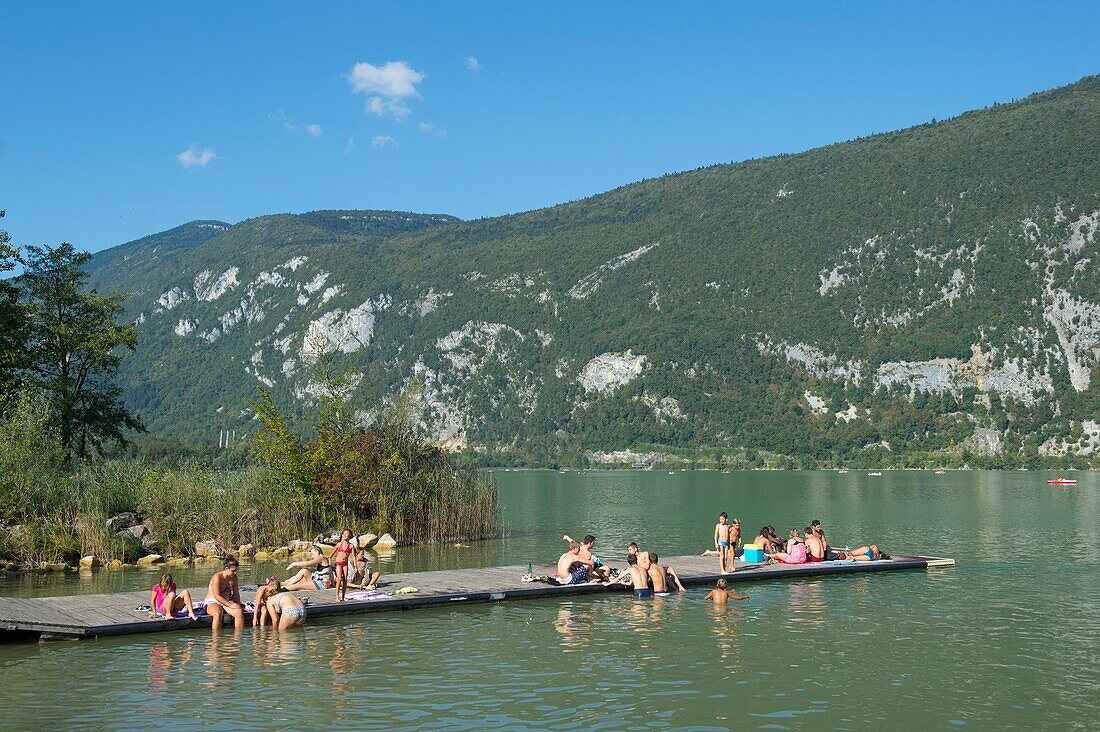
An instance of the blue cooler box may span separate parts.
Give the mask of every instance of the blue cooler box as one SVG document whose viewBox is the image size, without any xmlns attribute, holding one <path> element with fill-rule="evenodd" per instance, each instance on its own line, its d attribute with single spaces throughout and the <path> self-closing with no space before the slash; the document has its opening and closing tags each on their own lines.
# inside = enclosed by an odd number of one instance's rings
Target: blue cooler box
<svg viewBox="0 0 1100 732">
<path fill-rule="evenodd" d="M 746 544 L 744 547 L 744 553 L 741 561 L 748 563 L 763 563 L 766 559 L 762 546 L 754 544 Z"/>
</svg>

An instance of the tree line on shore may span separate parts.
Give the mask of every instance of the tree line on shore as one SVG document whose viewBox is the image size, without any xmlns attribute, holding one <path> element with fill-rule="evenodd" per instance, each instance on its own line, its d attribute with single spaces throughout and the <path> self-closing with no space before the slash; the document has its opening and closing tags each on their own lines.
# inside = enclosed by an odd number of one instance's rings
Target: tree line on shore
<svg viewBox="0 0 1100 732">
<path fill-rule="evenodd" d="M 345 374 L 330 374 L 331 365 L 322 353 L 313 366 L 322 386 L 317 415 L 306 436 L 293 432 L 268 391 L 247 402 L 263 426 L 230 470 L 213 463 L 200 451 L 181 461 L 169 448 L 157 460 L 127 455 L 131 438 L 145 430 L 139 417 L 126 407 L 115 379 L 120 362 L 136 346 L 137 334 L 133 324 L 119 322 L 126 293 L 103 293 L 88 284 L 85 266 L 90 256 L 69 245 L 15 248 L 6 231 L 0 231 L 0 274 L 18 272 L 0 281 L 0 559 L 26 565 L 59 561 L 71 563 L 89 554 L 103 561 L 131 561 L 147 553 L 188 556 L 199 542 L 213 541 L 224 548 L 245 544 L 276 546 L 340 526 L 394 534 L 402 543 L 493 536 L 496 531 L 496 488 L 490 476 L 456 466 L 445 452 L 428 442 L 404 401 L 393 400 L 373 410 L 354 409 Z M 141 532 L 114 527 L 109 519 L 126 511 L 143 516 Z"/>
</svg>

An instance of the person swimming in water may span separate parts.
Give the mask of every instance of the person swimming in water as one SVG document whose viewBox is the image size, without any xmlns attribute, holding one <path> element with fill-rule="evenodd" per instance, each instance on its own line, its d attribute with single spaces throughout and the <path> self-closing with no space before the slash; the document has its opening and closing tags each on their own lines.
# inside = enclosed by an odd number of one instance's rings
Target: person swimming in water
<svg viewBox="0 0 1100 732">
<path fill-rule="evenodd" d="M 712 600 L 715 605 L 725 605 L 729 599 L 740 600 L 746 600 L 750 598 L 746 595 L 738 595 L 727 590 L 727 581 L 724 579 L 719 579 L 716 584 L 716 588 L 710 591 L 704 598 L 704 600 Z"/>
<path fill-rule="evenodd" d="M 648 574 L 639 564 L 637 555 L 629 555 L 627 558 L 627 570 L 616 580 L 616 584 L 632 585 L 633 589 L 633 596 L 638 599 L 642 599 L 652 597 L 653 593 L 649 586 Z"/>
</svg>

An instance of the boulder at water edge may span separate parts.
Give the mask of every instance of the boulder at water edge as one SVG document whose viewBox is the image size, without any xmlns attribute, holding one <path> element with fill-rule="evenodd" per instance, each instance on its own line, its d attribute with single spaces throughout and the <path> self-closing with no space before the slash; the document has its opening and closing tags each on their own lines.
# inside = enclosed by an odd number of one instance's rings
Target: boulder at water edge
<svg viewBox="0 0 1100 732">
<path fill-rule="evenodd" d="M 248 543 L 239 546 L 237 554 L 238 559 L 251 558 L 255 555 L 254 544 Z"/>
<path fill-rule="evenodd" d="M 273 559 L 272 553 L 267 551 L 262 550 L 255 553 L 254 558 L 257 562 L 269 561 Z"/>
<path fill-rule="evenodd" d="M 79 562 L 79 567 L 88 569 L 102 567 L 103 565 L 102 561 L 97 556 L 89 555 L 81 558 Z"/>
<path fill-rule="evenodd" d="M 121 560 L 116 559 L 110 561 L 105 565 L 107 569 L 111 569 L 113 570 L 118 569 L 122 569 L 124 565 Z"/>
<path fill-rule="evenodd" d="M 293 553 L 308 552 L 312 545 L 309 541 L 293 540 L 288 543 L 288 549 Z"/>
<path fill-rule="evenodd" d="M 183 567 L 191 565 L 191 560 L 186 557 L 176 557 L 167 560 L 166 565 L 173 567 Z"/>
<path fill-rule="evenodd" d="M 331 544 L 319 544 L 318 547 L 322 553 L 326 557 L 331 557 L 335 551 L 335 547 Z"/>
<path fill-rule="evenodd" d="M 386 533 L 379 537 L 375 545 L 376 548 L 389 548 L 396 547 L 397 543 L 396 539 L 390 533 Z"/>
<path fill-rule="evenodd" d="M 138 567 L 152 567 L 164 563 L 164 556 L 157 554 L 150 554 L 138 559 L 136 563 Z"/>
<path fill-rule="evenodd" d="M 374 546 L 378 542 L 379 538 L 376 534 L 370 533 L 366 533 L 357 538 L 359 549 L 368 549 Z"/>
<path fill-rule="evenodd" d="M 275 549 L 272 553 L 272 557 L 277 560 L 283 560 L 288 558 L 290 553 L 289 548 L 284 546 Z"/>
</svg>

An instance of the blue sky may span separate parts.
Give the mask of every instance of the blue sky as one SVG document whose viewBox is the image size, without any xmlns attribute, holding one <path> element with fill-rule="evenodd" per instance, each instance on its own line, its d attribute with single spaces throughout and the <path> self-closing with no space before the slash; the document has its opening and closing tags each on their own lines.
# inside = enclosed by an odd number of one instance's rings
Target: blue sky
<svg viewBox="0 0 1100 732">
<path fill-rule="evenodd" d="M 478 217 L 517 212 L 583 197 L 646 177 L 713 164 L 794 151 L 945 117 L 1100 73 L 1100 3 L 794 3 L 790 4 L 504 3 L 197 3 L 165 9 L 161 3 L 21 3 L 5 0 L 0 17 L 0 207 L 9 213 L 2 223 L 18 244 L 70 242 L 93 251 L 203 217 L 233 222 L 262 214 L 340 208 L 397 209 Z"/>
</svg>

